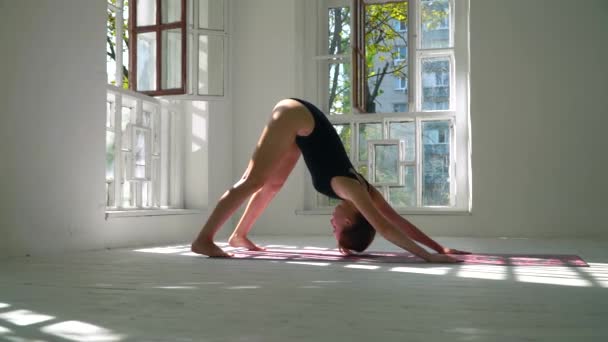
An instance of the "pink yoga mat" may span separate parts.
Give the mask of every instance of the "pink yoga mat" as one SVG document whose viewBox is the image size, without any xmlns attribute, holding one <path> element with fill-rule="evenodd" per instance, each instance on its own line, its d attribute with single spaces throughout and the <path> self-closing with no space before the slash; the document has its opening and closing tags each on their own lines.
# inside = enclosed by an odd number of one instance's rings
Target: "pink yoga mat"
<svg viewBox="0 0 608 342">
<path fill-rule="evenodd" d="M 350 256 L 344 256 L 336 250 L 283 249 L 275 248 L 269 248 L 265 251 L 255 251 L 237 250 L 231 251 L 236 259 L 271 260 L 296 261 L 313 261 L 363 263 L 384 263 L 399 264 L 426 263 L 421 259 L 409 253 L 403 252 L 374 252 L 372 251 Z M 582 267 L 590 267 L 587 263 L 577 255 L 545 254 L 472 254 L 468 255 L 452 255 L 453 257 L 464 261 L 463 264 L 508 266 L 559 266 Z"/>
</svg>

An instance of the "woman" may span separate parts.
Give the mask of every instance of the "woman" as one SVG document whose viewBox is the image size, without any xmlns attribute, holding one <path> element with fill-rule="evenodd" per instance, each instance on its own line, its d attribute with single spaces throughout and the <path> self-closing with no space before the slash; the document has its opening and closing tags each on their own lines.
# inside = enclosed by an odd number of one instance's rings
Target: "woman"
<svg viewBox="0 0 608 342">
<path fill-rule="evenodd" d="M 281 188 L 302 154 L 312 176 L 314 188 L 324 195 L 343 200 L 335 208 L 331 221 L 340 251 L 345 254 L 363 251 L 370 245 L 377 231 L 389 241 L 429 262 L 455 263 L 460 261 L 444 254 L 468 254 L 461 251 L 445 248 L 427 236 L 393 210 L 380 193 L 355 171 L 337 133 L 325 115 L 316 107 L 308 102 L 298 99 L 287 99 L 279 102 L 273 110 L 270 121 L 263 131 L 249 164 L 242 178 L 222 196 L 191 247 L 193 252 L 213 257 L 227 257 L 232 256 L 214 244 L 213 239 L 217 231 L 245 200 L 251 196 L 245 211 L 228 241 L 231 246 L 244 247 L 250 250 L 264 250 L 248 239 L 247 235 L 253 224 L 275 195 Z M 416 244 L 413 240 L 422 243 L 439 253 L 431 254 Z"/>
</svg>

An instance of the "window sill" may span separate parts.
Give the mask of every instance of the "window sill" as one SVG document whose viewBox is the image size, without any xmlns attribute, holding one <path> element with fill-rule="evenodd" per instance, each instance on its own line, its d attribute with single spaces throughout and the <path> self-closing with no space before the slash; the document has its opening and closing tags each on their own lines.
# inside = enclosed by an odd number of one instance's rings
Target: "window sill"
<svg viewBox="0 0 608 342">
<path fill-rule="evenodd" d="M 436 215 L 467 216 L 471 216 L 472 212 L 467 210 L 457 209 L 443 209 L 445 208 L 437 209 L 432 208 L 430 209 L 415 209 L 411 210 L 403 209 L 396 209 L 397 213 L 401 215 L 425 215 L 432 216 Z M 297 210 L 295 212 L 296 215 L 331 215 L 333 212 L 333 208 L 319 208 L 321 209 Z"/>
<path fill-rule="evenodd" d="M 203 213 L 203 211 L 198 209 L 143 209 L 141 210 L 126 210 L 106 211 L 105 216 L 106 220 L 109 219 L 127 217 L 159 216 L 182 215 L 195 215 Z"/>
</svg>

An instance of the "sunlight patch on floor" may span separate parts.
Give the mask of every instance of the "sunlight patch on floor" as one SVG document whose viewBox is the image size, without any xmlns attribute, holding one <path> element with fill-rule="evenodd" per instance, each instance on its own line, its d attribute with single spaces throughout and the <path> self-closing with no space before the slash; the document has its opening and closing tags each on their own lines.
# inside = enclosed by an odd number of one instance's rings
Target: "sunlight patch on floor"
<svg viewBox="0 0 608 342">
<path fill-rule="evenodd" d="M 590 267 L 581 270 L 586 273 L 592 277 L 596 282 L 600 286 L 604 288 L 608 288 L 608 264 L 604 263 L 589 263 Z"/>
<path fill-rule="evenodd" d="M 263 247 L 268 248 L 279 248 L 294 249 L 298 248 L 298 246 L 288 245 L 272 244 L 270 244 Z"/>
<path fill-rule="evenodd" d="M 380 266 L 369 265 L 353 264 L 343 266 L 346 268 L 357 269 L 376 270 L 380 268 Z"/>
<path fill-rule="evenodd" d="M 465 278 L 485 279 L 492 280 L 506 280 L 507 276 L 505 267 L 501 266 L 470 265 L 463 265 L 457 274 L 458 277 Z"/>
<path fill-rule="evenodd" d="M 570 269 L 561 267 L 562 268 L 552 267 L 535 267 L 530 266 L 526 267 L 514 267 L 513 271 L 515 275 L 516 280 L 520 282 L 542 284 L 570 286 L 585 287 L 591 287 L 592 285 L 590 281 L 581 278 L 581 276 L 576 272 Z"/>
<path fill-rule="evenodd" d="M 123 340 L 124 336 L 118 335 L 107 329 L 91 324 L 79 321 L 67 321 L 47 326 L 42 328 L 41 331 L 50 335 L 56 336 L 70 341 L 97 342 L 114 342 Z"/>
<path fill-rule="evenodd" d="M 331 249 L 329 248 L 320 247 L 310 246 L 307 246 L 303 247 L 303 249 L 308 250 L 318 250 L 323 251 Z"/>
<path fill-rule="evenodd" d="M 15 325 L 22 326 L 26 326 L 43 322 L 51 320 L 56 317 L 41 314 L 37 313 L 27 310 L 15 310 L 13 311 L 7 312 L 0 314 L 0 318 L 11 323 Z"/>
<path fill-rule="evenodd" d="M 394 267 L 388 270 L 392 272 L 413 273 L 418 274 L 441 275 L 446 275 L 451 268 L 447 267 L 433 267 L 429 268 L 421 267 Z"/>
<path fill-rule="evenodd" d="M 331 263 L 319 262 L 308 262 L 292 261 L 288 261 L 285 263 L 292 264 L 304 265 L 315 266 L 327 266 L 331 265 Z"/>
<path fill-rule="evenodd" d="M 112 331 L 108 329 L 88 323 L 75 320 L 54 323 L 41 327 L 40 331 L 48 335 L 63 338 L 61 340 L 89 342 L 111 342 L 122 341 L 125 336 L 116 334 Z M 57 319 L 55 317 L 28 310 L 21 309 L 0 313 L 0 319 L 17 326 L 26 327 L 31 326 L 32 330 L 37 328 L 33 325 Z M 31 340 L 21 336 L 15 336 L 12 330 L 0 325 L 0 333 L 4 339 L 9 341 L 30 342 L 42 342 L 39 340 Z M 10 304 L 1 303 L 3 308 L 10 307 Z"/>
<path fill-rule="evenodd" d="M 151 253 L 162 254 L 171 254 L 176 253 L 189 252 L 191 248 L 179 247 L 156 247 L 152 248 L 147 248 L 134 250 L 137 252 Z"/>
<path fill-rule="evenodd" d="M 234 290 L 254 289 L 258 289 L 262 287 L 255 285 L 244 285 L 242 286 L 233 286 L 225 287 L 225 289 Z"/>
</svg>

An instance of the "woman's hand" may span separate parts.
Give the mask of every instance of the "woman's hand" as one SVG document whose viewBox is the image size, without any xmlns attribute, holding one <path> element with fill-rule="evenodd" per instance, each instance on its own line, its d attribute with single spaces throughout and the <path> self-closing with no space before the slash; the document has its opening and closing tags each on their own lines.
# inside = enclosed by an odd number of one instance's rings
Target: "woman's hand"
<svg viewBox="0 0 608 342">
<path fill-rule="evenodd" d="M 471 252 L 456 250 L 457 249 L 444 248 L 441 250 L 437 252 L 440 254 L 447 254 L 460 255 L 464 255 L 471 254 Z"/>
<path fill-rule="evenodd" d="M 431 254 L 430 256 L 426 261 L 430 263 L 459 263 L 463 262 L 463 261 L 444 254 Z"/>
</svg>

